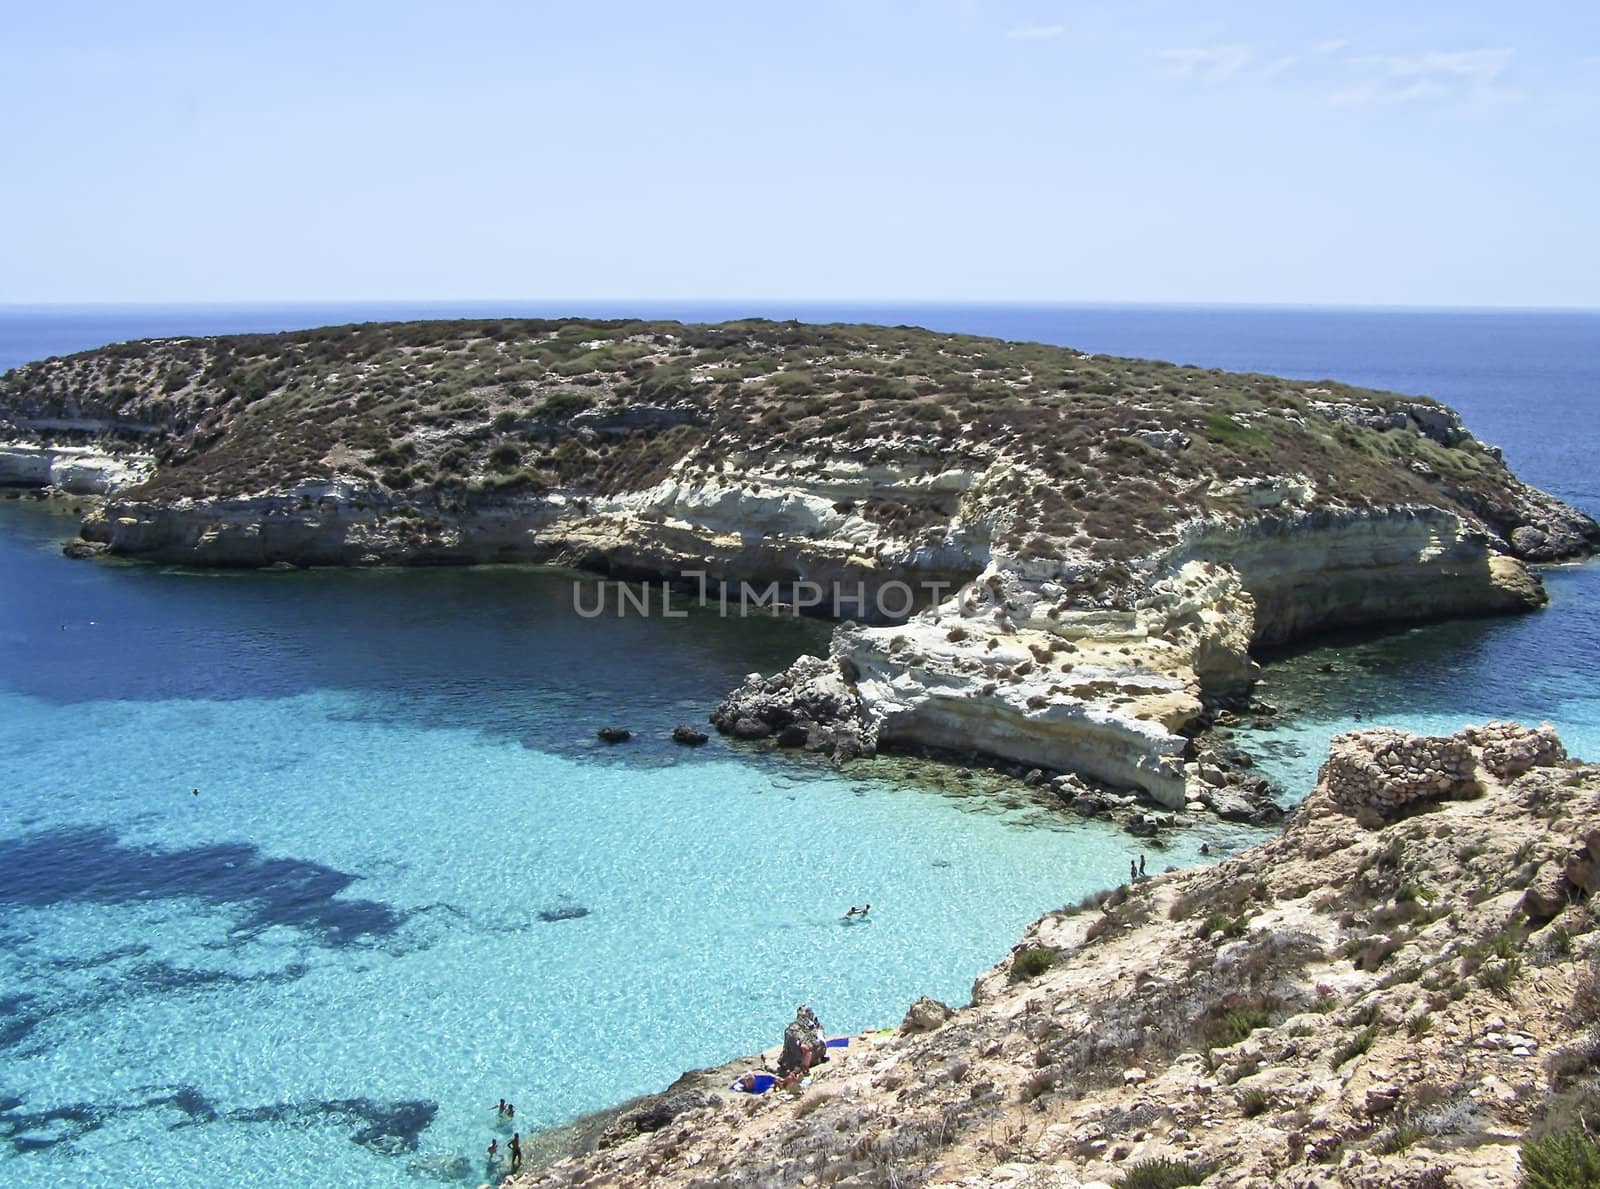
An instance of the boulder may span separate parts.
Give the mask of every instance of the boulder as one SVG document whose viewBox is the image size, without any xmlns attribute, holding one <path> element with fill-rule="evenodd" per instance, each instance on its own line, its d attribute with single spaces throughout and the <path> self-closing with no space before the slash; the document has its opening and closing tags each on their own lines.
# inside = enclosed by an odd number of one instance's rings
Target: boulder
<svg viewBox="0 0 1600 1189">
<path fill-rule="evenodd" d="M 596 734 L 601 741 L 610 744 L 619 744 L 627 741 L 632 737 L 629 730 L 613 726 L 608 726 L 599 729 Z"/>
<path fill-rule="evenodd" d="M 788 748 L 795 748 L 804 747 L 808 742 L 810 735 L 810 725 L 802 721 L 796 721 L 785 726 L 777 732 L 776 742 L 779 747 Z"/>
<path fill-rule="evenodd" d="M 1146 813 L 1133 814 L 1124 825 L 1124 831 L 1136 837 L 1148 838 L 1157 835 L 1164 821 L 1155 815 Z"/>
<path fill-rule="evenodd" d="M 707 1105 L 707 1097 L 700 1091 L 684 1090 L 655 1096 L 647 1099 L 639 1106 L 622 1114 L 606 1128 L 596 1142 L 598 1149 L 605 1149 L 627 1141 L 641 1134 L 658 1131 L 667 1126 L 682 1113 Z"/>
<path fill-rule="evenodd" d="M 62 548 L 63 556 L 74 559 L 86 559 L 95 557 L 105 553 L 110 548 L 107 543 L 87 541 L 80 537 L 67 542 Z"/>
<path fill-rule="evenodd" d="M 772 735 L 772 728 L 762 720 L 746 716 L 739 718 L 732 723 L 730 732 L 735 738 L 748 741 L 764 739 Z"/>
<path fill-rule="evenodd" d="M 1537 870 L 1524 895 L 1520 906 L 1529 917 L 1541 920 L 1547 920 L 1557 915 L 1567 907 L 1571 900 L 1570 893 L 1574 888 L 1560 867 L 1553 862 L 1544 862 Z"/>
<path fill-rule="evenodd" d="M 679 745 L 690 746 L 699 746 L 705 744 L 708 740 L 707 733 L 694 726 L 686 724 L 680 724 L 673 729 L 672 740 Z"/>
<path fill-rule="evenodd" d="M 909 1008 L 900 1027 L 902 1032 L 910 1033 L 929 1032 L 940 1027 L 955 1014 L 953 1009 L 937 1000 L 925 996 L 916 1000 Z"/>
</svg>

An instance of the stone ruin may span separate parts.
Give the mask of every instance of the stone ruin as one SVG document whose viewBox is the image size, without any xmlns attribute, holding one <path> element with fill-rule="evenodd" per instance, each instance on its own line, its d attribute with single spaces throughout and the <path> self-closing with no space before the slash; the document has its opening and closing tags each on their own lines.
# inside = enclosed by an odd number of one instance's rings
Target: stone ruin
<svg viewBox="0 0 1600 1189">
<path fill-rule="evenodd" d="M 1554 730 L 1546 723 L 1533 730 L 1515 723 L 1496 721 L 1466 728 L 1457 734 L 1481 752 L 1481 761 L 1485 769 L 1501 781 L 1514 779 L 1532 768 L 1554 766 L 1567 760 L 1566 749 Z"/>
<path fill-rule="evenodd" d="M 1376 728 L 1339 735 L 1331 741 L 1329 756 L 1319 774 L 1319 782 L 1334 805 L 1363 819 L 1393 820 L 1418 803 L 1474 796 L 1479 790 L 1478 766 L 1497 780 L 1511 780 L 1534 767 L 1556 765 L 1566 760 L 1566 750 L 1548 723 L 1532 729 L 1514 723 L 1493 722 L 1464 729 L 1451 736 L 1420 736 L 1391 728 Z"/>
</svg>

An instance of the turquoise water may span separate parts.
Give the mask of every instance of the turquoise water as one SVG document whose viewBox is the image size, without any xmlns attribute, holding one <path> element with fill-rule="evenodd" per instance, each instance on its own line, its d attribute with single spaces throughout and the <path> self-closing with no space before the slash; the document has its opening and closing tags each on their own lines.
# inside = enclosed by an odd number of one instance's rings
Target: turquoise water
<svg viewBox="0 0 1600 1189">
<path fill-rule="evenodd" d="M 56 548 L 72 523 L 34 504 L 0 503 L 0 1185 L 297 1185 L 479 1183 L 498 1097 L 514 1099 L 523 1132 L 662 1086 L 683 1070 L 772 1044 L 801 1000 L 838 1031 L 894 1023 L 917 994 L 958 1001 L 1035 915 L 1121 878 L 1133 846 L 1125 835 L 1057 813 L 992 782 L 929 781 L 893 764 L 831 768 L 712 743 L 688 752 L 664 738 L 752 669 L 771 670 L 823 642 L 817 626 L 770 620 L 585 620 L 572 613 L 570 576 L 525 569 L 222 575 L 64 561 Z M 767 315 L 907 321 L 1135 354 L 1428 392 L 1450 402 L 1528 478 L 1596 512 L 1600 317 L 922 306 L 916 309 L 761 309 Z M 1308 788 L 1330 733 L 1376 721 L 1432 730 L 1492 716 L 1552 720 L 1577 754 L 1600 758 L 1600 566 L 1551 571 L 1552 607 L 1529 617 L 1420 627 L 1269 662 L 1264 696 L 1292 713 L 1240 738 L 1296 796 Z M 0 312 L 0 366 L 135 335 L 256 329 L 454 310 L 279 309 Z M 1237 846 L 1251 833 L 1187 835 L 1154 865 L 1194 861 L 1200 841 Z M 613 721 L 639 733 L 619 749 L 601 748 L 593 731 Z M 842 926 L 843 907 L 871 900 L 870 924 Z M 650 313 L 708 318 L 751 311 L 687 307 Z"/>
<path fill-rule="evenodd" d="M 1289 657 L 1268 661 L 1260 695 L 1285 713 L 1269 730 L 1242 729 L 1236 741 L 1256 755 L 1264 773 L 1279 781 L 1296 801 L 1310 788 L 1333 735 L 1374 725 L 1392 725 L 1426 733 L 1451 733 L 1464 725 L 1499 718 L 1554 724 L 1572 756 L 1600 761 L 1600 563 L 1551 568 L 1543 574 L 1551 605 L 1532 615 L 1426 625 L 1376 636 L 1352 637 Z"/>
<path fill-rule="evenodd" d="M 254 1185 L 478 1183 L 498 1097 L 514 1100 L 523 1132 L 663 1085 L 682 1071 L 776 1043 L 797 1002 L 811 1002 L 831 1030 L 893 1024 L 920 992 L 958 1002 L 1035 914 L 1120 878 L 1134 846 L 1123 833 L 987 793 L 954 796 L 892 777 L 733 750 L 719 740 L 690 752 L 664 738 L 749 669 L 778 665 L 819 639 L 814 625 L 710 620 L 588 621 L 572 613 L 570 578 L 532 570 L 210 575 L 67 562 L 55 553 L 63 520 L 15 503 L 0 505 L 0 659 L 0 931 L 0 984 L 6 988 L 0 1178 L 15 1184 L 210 1184 L 248 1175 Z M 614 750 L 593 742 L 594 729 L 616 720 L 642 736 Z M 844 907 L 872 901 L 869 924 L 842 926 Z M 1193 862 L 1196 836 L 1157 861 Z"/>
</svg>

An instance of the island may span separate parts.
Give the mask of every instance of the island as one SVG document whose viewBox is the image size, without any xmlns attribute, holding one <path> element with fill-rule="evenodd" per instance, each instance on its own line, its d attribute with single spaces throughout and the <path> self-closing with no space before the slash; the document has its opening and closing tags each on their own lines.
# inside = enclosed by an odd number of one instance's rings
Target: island
<svg viewBox="0 0 1600 1189">
<path fill-rule="evenodd" d="M 745 320 L 705 326 L 661 321 L 560 319 L 358 324 L 291 333 L 137 341 L 26 365 L 0 377 L 0 482 L 97 495 L 68 551 L 209 567 L 556 562 L 627 580 L 661 580 L 716 600 L 755 588 L 758 602 L 838 618 L 828 657 L 800 657 L 786 673 L 750 676 L 711 716 L 722 731 L 848 758 L 883 748 L 933 748 L 988 757 L 1059 778 L 1131 789 L 1176 810 L 1225 795 L 1194 739 L 1222 707 L 1248 705 L 1259 649 L 1310 640 L 1334 628 L 1535 609 L 1546 599 L 1536 566 L 1592 554 L 1600 545 L 1596 521 L 1516 479 L 1495 447 L 1476 440 L 1453 411 L 1429 399 L 909 328 Z"/>
</svg>

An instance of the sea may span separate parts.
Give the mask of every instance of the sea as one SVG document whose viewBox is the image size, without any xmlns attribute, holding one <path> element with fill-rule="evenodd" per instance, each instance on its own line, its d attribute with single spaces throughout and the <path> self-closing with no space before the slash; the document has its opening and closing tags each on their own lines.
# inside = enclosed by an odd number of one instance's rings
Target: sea
<svg viewBox="0 0 1600 1189">
<path fill-rule="evenodd" d="M 957 1005 L 1037 915 L 1122 880 L 1143 845 L 1154 870 L 1214 859 L 1264 836 L 1245 827 L 1197 827 L 1156 850 L 993 774 L 883 758 L 844 768 L 721 741 L 684 749 L 668 737 L 745 676 L 826 648 L 826 626 L 779 617 L 583 617 L 574 606 L 585 577 L 539 567 L 243 573 L 65 560 L 58 547 L 75 529 L 71 506 L 5 499 L 0 524 L 0 1185 L 474 1186 L 497 1175 L 484 1150 L 665 1086 L 682 1072 L 774 1045 L 802 1002 L 835 1034 L 893 1025 L 924 993 Z M 390 318 L 539 316 L 762 317 L 906 324 L 1429 395 L 1448 403 L 1526 479 L 1600 515 L 1600 314 L 1572 313 L 1153 307 L 501 302 L 441 304 L 0 308 L 0 368 L 131 338 L 275 330 Z M 1332 734 L 1376 723 L 1434 732 L 1493 717 L 1552 722 L 1575 755 L 1600 759 L 1600 566 L 1548 569 L 1549 607 L 1537 613 L 1331 638 L 1267 661 L 1262 693 L 1281 713 L 1237 737 L 1295 800 L 1309 789 Z M 594 734 L 608 724 L 632 730 L 630 742 L 607 747 Z M 871 902 L 866 921 L 846 924 L 845 908 Z"/>
</svg>

